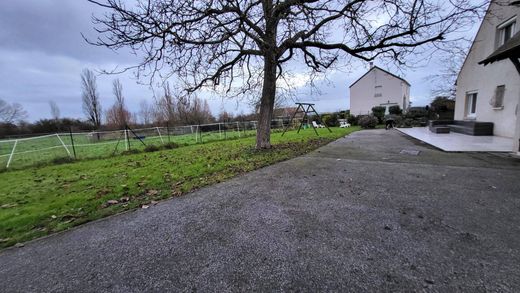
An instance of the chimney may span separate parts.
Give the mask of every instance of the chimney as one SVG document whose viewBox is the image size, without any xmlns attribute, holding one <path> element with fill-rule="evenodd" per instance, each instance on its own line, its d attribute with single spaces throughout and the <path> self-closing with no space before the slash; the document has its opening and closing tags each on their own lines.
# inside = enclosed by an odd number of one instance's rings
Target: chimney
<svg viewBox="0 0 520 293">
<path fill-rule="evenodd" d="M 374 62 L 370 62 L 369 65 L 369 66 L 371 70 L 374 66 Z"/>
</svg>

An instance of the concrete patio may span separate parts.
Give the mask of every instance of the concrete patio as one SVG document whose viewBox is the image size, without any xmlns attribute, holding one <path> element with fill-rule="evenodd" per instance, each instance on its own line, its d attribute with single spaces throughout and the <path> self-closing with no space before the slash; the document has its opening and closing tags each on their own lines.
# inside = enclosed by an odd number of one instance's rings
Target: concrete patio
<svg viewBox="0 0 520 293">
<path fill-rule="evenodd" d="M 513 139 L 499 136 L 475 136 L 456 133 L 439 134 L 429 131 L 428 127 L 415 127 L 411 128 L 398 128 L 399 131 L 407 135 L 447 152 L 511 152 L 513 148 Z"/>
</svg>

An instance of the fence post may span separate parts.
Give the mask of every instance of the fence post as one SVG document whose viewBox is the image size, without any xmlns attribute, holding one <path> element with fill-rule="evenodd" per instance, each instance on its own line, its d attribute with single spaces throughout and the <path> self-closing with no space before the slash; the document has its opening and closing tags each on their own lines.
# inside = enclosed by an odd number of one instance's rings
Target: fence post
<svg viewBox="0 0 520 293">
<path fill-rule="evenodd" d="M 164 144 L 164 142 L 161 134 L 160 131 L 159 127 L 156 127 L 156 129 L 158 133 L 162 144 Z"/>
<path fill-rule="evenodd" d="M 69 127 L 69 131 L 71 142 L 72 147 L 74 156 L 74 159 L 78 159 L 77 158 L 75 147 L 72 131 L 72 129 L 73 128 Z"/>
<path fill-rule="evenodd" d="M 59 135 L 57 132 L 56 135 L 58 139 L 61 143 L 65 149 L 69 156 L 69 157 L 73 157 L 72 156 L 70 152 Z"/>
<path fill-rule="evenodd" d="M 130 143 L 128 133 L 128 128 L 125 124 L 125 135 L 126 145 L 126 149 L 127 151 L 130 150 Z"/>
<path fill-rule="evenodd" d="M 169 144 L 171 142 L 170 139 L 170 135 L 169 124 L 167 120 L 166 124 L 168 139 Z"/>
<path fill-rule="evenodd" d="M 7 163 L 6 168 L 6 169 L 9 168 L 10 164 L 14 154 L 15 150 L 15 149 L 17 145 L 18 140 L 15 140 L 15 142 L 12 150 Z"/>
<path fill-rule="evenodd" d="M 237 129 L 239 137 L 241 137 L 240 129 L 238 120 L 236 123 L 237 125 Z"/>
<path fill-rule="evenodd" d="M 218 123 L 219 129 L 219 138 L 222 139 L 221 126 L 220 122 Z"/>
</svg>

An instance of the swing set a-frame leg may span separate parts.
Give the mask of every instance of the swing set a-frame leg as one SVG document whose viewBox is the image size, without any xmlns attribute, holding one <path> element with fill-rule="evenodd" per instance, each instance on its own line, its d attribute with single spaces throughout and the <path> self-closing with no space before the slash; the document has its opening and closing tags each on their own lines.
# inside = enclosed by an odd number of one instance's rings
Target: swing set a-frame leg
<svg viewBox="0 0 520 293">
<path fill-rule="evenodd" d="M 283 128 L 285 129 L 284 130 L 281 136 L 283 137 L 283 136 L 289 127 L 289 124 L 290 126 L 292 122 L 295 117 L 299 112 L 300 107 L 304 108 L 300 105 L 299 104 L 296 110 L 293 114 L 287 126 Z"/>
<path fill-rule="evenodd" d="M 312 126 L 314 131 L 317 136 L 319 136 L 319 135 L 316 128 L 312 122 L 311 120 L 311 126 Z M 305 115 L 306 117 L 308 112 L 309 114 L 309 110 L 312 106 L 313 105 L 308 105 L 308 106 L 305 112 Z M 317 114 L 315 111 L 313 112 Z M 318 118 L 319 120 L 319 117 Z"/>
</svg>

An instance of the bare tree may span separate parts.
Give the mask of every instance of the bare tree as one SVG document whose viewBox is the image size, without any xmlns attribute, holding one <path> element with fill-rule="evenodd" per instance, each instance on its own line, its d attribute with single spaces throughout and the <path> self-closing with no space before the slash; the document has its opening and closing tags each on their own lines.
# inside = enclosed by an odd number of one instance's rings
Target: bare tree
<svg viewBox="0 0 520 293">
<path fill-rule="evenodd" d="M 106 15 L 94 20 L 97 30 L 102 36 L 92 43 L 114 49 L 129 47 L 136 53 L 143 53 L 143 59 L 136 67 L 143 74 L 166 76 L 175 75 L 183 82 L 188 94 L 207 85 L 237 95 L 256 94 L 261 87 L 259 117 L 256 144 L 258 148 L 270 148 L 270 126 L 277 90 L 277 82 L 290 82 L 285 75 L 291 60 L 301 60 L 313 74 L 332 68 L 343 56 L 368 61 L 378 58 L 388 58 L 399 64 L 405 64 L 408 56 L 442 45 L 450 37 L 450 33 L 475 20 L 475 16 L 485 4 L 476 5 L 469 0 L 388 0 L 384 1 L 342 0 L 226 0 L 203 1 L 183 0 L 139 0 L 131 7 L 119 0 L 88 0 L 109 10 Z"/>
<path fill-rule="evenodd" d="M 457 42 L 454 42 L 450 50 L 442 53 L 439 61 L 441 67 L 440 71 L 436 74 L 429 75 L 426 79 L 432 88 L 432 95 L 437 96 L 444 96 L 454 100 L 456 93 L 456 81 L 461 68 L 471 45 L 471 41 L 469 40 L 462 39 Z"/>
<path fill-rule="evenodd" d="M 22 120 L 26 118 L 28 113 L 24 110 L 22 105 L 18 103 L 14 103 L 10 104 L 1 99 L 0 100 L 0 120 L 4 123 L 9 123 L 9 124 L 17 122 Z"/>
<path fill-rule="evenodd" d="M 101 116 L 102 110 L 100 102 L 99 94 L 97 89 L 96 78 L 93 72 L 88 69 L 84 69 L 81 75 L 82 95 L 82 104 L 83 110 L 89 121 L 98 129 L 101 125 Z"/>
<path fill-rule="evenodd" d="M 169 83 L 166 83 L 163 88 L 164 92 L 163 96 L 158 99 L 156 103 L 156 110 L 155 112 L 156 120 L 160 122 L 167 122 L 171 125 L 175 124 L 176 116 L 176 104 L 175 99 L 170 88 Z"/>
<path fill-rule="evenodd" d="M 218 119 L 219 122 L 230 122 L 233 118 L 233 114 L 228 112 L 224 110 L 221 110 L 223 111 L 219 114 Z"/>
<path fill-rule="evenodd" d="M 206 100 L 203 100 L 197 97 L 192 99 L 191 104 L 187 112 L 187 121 L 185 121 L 185 124 L 200 124 L 209 123 L 215 120 L 215 119 L 211 113 L 209 106 Z"/>
<path fill-rule="evenodd" d="M 140 122 L 145 125 L 149 125 L 153 123 L 154 117 L 154 108 L 146 101 L 148 100 L 142 100 L 139 105 L 139 110 L 138 115 L 140 119 Z"/>
<path fill-rule="evenodd" d="M 121 83 L 118 78 L 113 81 L 113 93 L 115 97 L 115 102 L 113 106 L 113 117 L 110 119 L 114 119 L 114 123 L 120 127 L 124 127 L 128 122 L 130 112 L 126 109 L 124 96 L 123 95 L 123 88 Z"/>
<path fill-rule="evenodd" d="M 49 103 L 51 115 L 54 120 L 58 120 L 60 117 L 60 110 L 56 102 L 52 100 L 50 100 Z"/>
<path fill-rule="evenodd" d="M 105 113 L 105 117 L 106 123 L 110 128 L 115 128 L 119 129 L 123 128 L 127 125 L 135 124 L 135 116 L 129 111 L 125 108 L 121 109 L 116 103 L 110 107 Z"/>
</svg>

